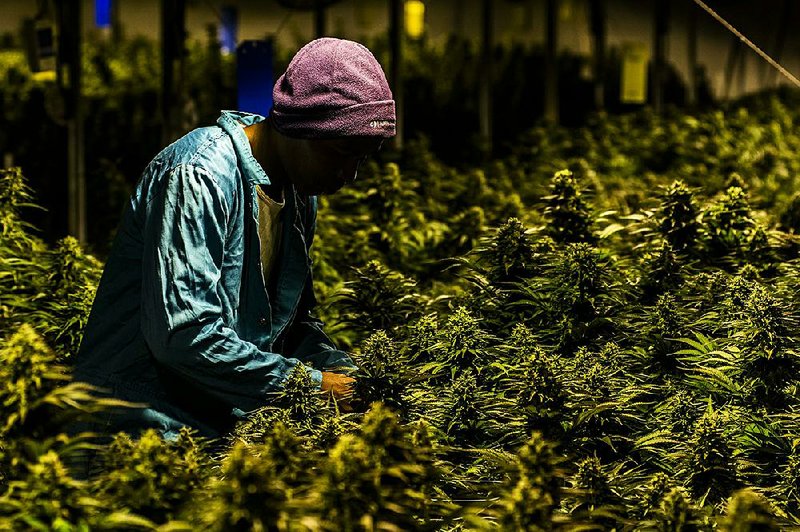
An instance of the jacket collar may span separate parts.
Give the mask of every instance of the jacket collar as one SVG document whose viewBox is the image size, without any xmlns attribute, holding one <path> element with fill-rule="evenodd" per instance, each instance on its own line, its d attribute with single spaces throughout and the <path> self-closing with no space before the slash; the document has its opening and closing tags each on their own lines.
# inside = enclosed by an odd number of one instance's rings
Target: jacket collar
<svg viewBox="0 0 800 532">
<path fill-rule="evenodd" d="M 264 116 L 238 111 L 222 111 L 217 123 L 231 138 L 246 181 L 252 185 L 269 185 L 271 181 L 262 167 L 253 156 L 248 138 L 244 132 L 244 127 L 263 121 Z"/>
</svg>

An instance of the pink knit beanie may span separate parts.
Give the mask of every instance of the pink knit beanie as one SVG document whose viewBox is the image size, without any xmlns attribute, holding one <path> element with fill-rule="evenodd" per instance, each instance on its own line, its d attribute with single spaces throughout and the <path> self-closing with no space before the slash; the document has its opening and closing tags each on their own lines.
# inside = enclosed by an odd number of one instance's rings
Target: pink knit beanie
<svg viewBox="0 0 800 532">
<path fill-rule="evenodd" d="M 290 137 L 312 139 L 345 137 L 349 136 L 392 137 L 395 133 L 395 103 L 383 70 L 371 52 L 361 44 L 347 40 L 332 38 L 320 38 L 308 43 L 295 54 L 286 71 L 276 82 L 273 89 L 273 106 L 270 113 L 274 126 L 282 133 Z"/>
</svg>

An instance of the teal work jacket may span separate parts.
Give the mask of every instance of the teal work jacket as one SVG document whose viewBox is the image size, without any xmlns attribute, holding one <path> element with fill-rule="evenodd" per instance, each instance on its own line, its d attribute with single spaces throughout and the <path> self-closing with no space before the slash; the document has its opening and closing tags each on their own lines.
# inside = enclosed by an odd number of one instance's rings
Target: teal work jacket
<svg viewBox="0 0 800 532">
<path fill-rule="evenodd" d="M 196 129 L 164 149 L 146 168 L 128 204 L 103 273 L 75 363 L 75 377 L 105 389 L 110 396 L 146 405 L 108 414 L 100 431 L 137 433 L 155 427 L 167 438 L 174 438 L 182 426 L 192 426 L 208 437 L 217 437 L 230 430 L 237 419 L 266 404 L 270 393 L 279 389 L 290 371 L 302 361 L 313 367 L 311 378 L 319 384 L 322 378 L 320 370 L 354 367 L 347 354 L 336 349 L 311 313 L 314 304 L 309 249 L 314 235 L 317 206 L 316 197 L 302 197 L 290 186 L 282 214 L 283 230 L 273 290 L 266 290 L 260 262 L 257 187 L 271 182 L 253 155 L 243 127 L 264 120 L 261 116 L 238 112 L 223 112 L 216 126 Z"/>
</svg>

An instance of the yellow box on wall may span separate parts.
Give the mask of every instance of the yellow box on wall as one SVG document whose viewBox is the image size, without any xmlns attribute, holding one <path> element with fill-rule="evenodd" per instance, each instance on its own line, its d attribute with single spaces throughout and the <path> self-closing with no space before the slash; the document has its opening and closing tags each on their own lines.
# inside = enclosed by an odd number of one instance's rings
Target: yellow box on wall
<svg viewBox="0 0 800 532">
<path fill-rule="evenodd" d="M 419 38 L 423 35 L 425 28 L 425 4 L 419 0 L 407 0 L 404 5 L 405 13 L 405 22 L 406 32 L 409 37 L 413 39 Z"/>
<path fill-rule="evenodd" d="M 621 93 L 620 96 L 622 103 L 644 104 L 647 100 L 647 72 L 649 57 L 649 51 L 646 45 L 640 42 L 627 42 L 622 45 Z"/>
</svg>

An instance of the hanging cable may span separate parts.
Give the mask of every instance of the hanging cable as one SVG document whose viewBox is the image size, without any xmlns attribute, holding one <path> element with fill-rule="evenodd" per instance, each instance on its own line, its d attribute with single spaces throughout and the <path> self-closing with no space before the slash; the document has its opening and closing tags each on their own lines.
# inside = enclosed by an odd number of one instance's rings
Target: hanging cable
<svg viewBox="0 0 800 532">
<path fill-rule="evenodd" d="M 793 75 L 776 61 L 740 32 L 726 20 L 705 3 L 701 0 L 694 0 L 694 2 L 708 13 L 759 55 L 771 65 L 775 68 L 785 77 L 798 87 L 800 87 L 800 80 Z"/>
</svg>

